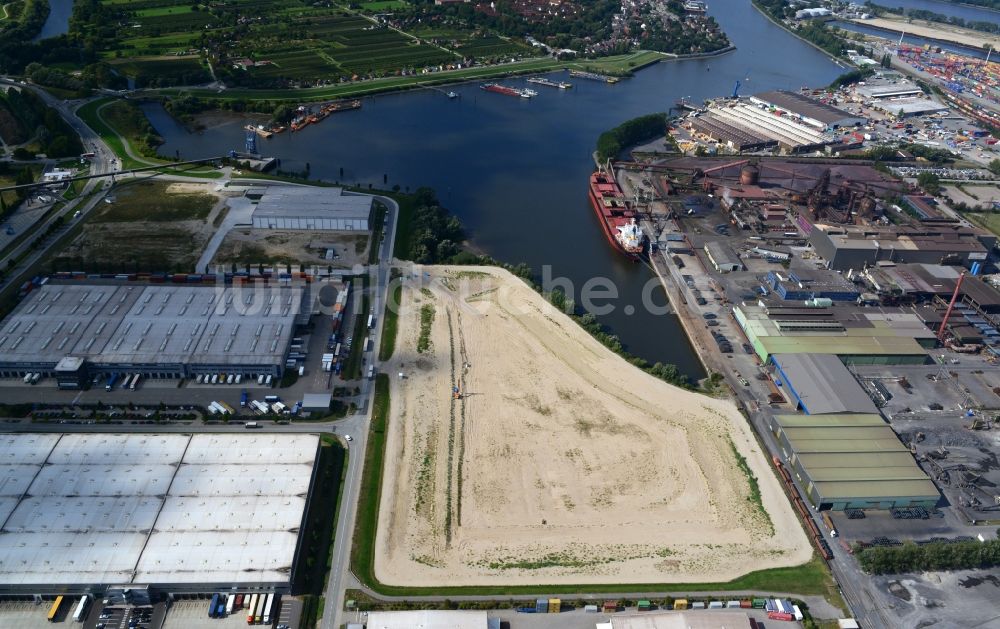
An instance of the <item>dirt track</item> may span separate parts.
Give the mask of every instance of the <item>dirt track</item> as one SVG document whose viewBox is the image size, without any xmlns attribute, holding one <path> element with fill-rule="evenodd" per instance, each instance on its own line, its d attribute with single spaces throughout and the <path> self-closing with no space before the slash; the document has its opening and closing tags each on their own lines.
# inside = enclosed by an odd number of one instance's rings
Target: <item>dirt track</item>
<svg viewBox="0 0 1000 629">
<path fill-rule="evenodd" d="M 802 564 L 811 557 L 811 548 L 747 424 L 732 404 L 681 390 L 637 370 L 597 342 L 518 279 L 496 268 L 430 267 L 428 279 L 406 279 L 395 359 L 384 368 L 391 376 L 392 406 L 375 562 L 377 579 L 392 585 L 425 585 L 701 582 L 727 580 L 757 569 Z M 735 461 L 734 444 L 757 475 L 767 515 L 748 499 L 749 482 Z M 418 352 L 422 308 L 434 307 L 426 351 Z M 451 394 L 455 385 L 462 391 L 458 400 Z"/>
</svg>

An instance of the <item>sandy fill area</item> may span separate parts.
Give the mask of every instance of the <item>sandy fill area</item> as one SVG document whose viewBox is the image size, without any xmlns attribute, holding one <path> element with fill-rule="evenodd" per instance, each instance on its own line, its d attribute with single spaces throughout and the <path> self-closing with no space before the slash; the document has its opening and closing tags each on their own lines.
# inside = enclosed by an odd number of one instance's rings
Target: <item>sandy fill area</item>
<svg viewBox="0 0 1000 629">
<path fill-rule="evenodd" d="M 748 424 L 733 404 L 675 388 L 635 368 L 604 347 L 515 276 L 496 268 L 424 267 L 405 278 L 394 359 L 381 369 L 391 376 L 391 407 L 374 568 L 380 582 L 404 586 L 590 583 L 655 583 L 725 581 L 755 570 L 801 564 L 811 559 L 812 549 Z M 765 513 L 750 499 L 750 483 L 737 464 L 733 446 L 745 457 L 759 481 Z M 433 319 L 420 349 L 421 323 L 433 308 Z"/>
</svg>

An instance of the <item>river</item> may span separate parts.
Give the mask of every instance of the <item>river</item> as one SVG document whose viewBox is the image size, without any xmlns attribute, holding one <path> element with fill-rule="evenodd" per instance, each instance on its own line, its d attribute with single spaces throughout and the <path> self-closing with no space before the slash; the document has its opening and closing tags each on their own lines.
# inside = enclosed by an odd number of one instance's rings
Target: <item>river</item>
<svg viewBox="0 0 1000 629">
<path fill-rule="evenodd" d="M 34 40 L 37 41 L 62 35 L 68 32 L 70 19 L 73 7 L 73 0 L 49 0 L 50 9 L 50 13 L 39 34 Z"/>
<path fill-rule="evenodd" d="M 739 50 L 721 57 L 656 64 L 613 86 L 578 79 L 567 92 L 535 85 L 540 94 L 529 101 L 481 91 L 476 84 L 455 86 L 462 98 L 451 101 L 439 92 L 427 90 L 366 98 L 362 110 L 337 114 L 301 132 L 258 141 L 261 152 L 280 158 L 284 170 L 300 170 L 308 163 L 313 177 L 356 184 L 383 186 L 383 175 L 388 175 L 388 185 L 412 189 L 422 185 L 434 187 L 442 203 L 463 220 L 473 247 L 506 262 L 530 264 L 540 276 L 547 267 L 551 276 L 569 279 L 578 302 L 586 281 L 602 277 L 612 281 L 620 297 L 610 301 L 614 311 L 599 316 L 631 352 L 648 360 L 674 363 L 693 378 L 704 374 L 675 316 L 650 312 L 642 306 L 644 290 L 659 304 L 667 300 L 648 267 L 626 261 L 607 245 L 587 200 L 587 179 L 593 168 L 592 154 L 598 134 L 626 120 L 652 111 L 664 111 L 682 96 L 696 101 L 731 93 L 737 80 L 742 81 L 742 93 L 825 85 L 844 71 L 822 53 L 769 22 L 746 0 L 715 0 L 709 8 Z M 230 149 L 242 149 L 245 135 L 237 121 L 213 127 L 200 134 L 189 134 L 158 106 L 146 107 L 152 123 L 166 141 L 161 153 L 191 158 L 218 156 Z M 504 80 L 504 84 L 525 85 L 524 79 Z"/>
</svg>

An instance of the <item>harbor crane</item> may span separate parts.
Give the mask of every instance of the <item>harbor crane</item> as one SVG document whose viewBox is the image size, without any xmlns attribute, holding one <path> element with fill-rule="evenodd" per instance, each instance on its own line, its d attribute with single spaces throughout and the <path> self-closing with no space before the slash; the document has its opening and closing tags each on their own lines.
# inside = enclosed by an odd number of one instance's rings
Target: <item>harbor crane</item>
<svg viewBox="0 0 1000 629">
<path fill-rule="evenodd" d="M 740 88 L 742 84 L 740 80 L 737 80 L 735 84 L 733 92 L 731 98 L 734 99 L 738 98 L 738 93 Z"/>
</svg>

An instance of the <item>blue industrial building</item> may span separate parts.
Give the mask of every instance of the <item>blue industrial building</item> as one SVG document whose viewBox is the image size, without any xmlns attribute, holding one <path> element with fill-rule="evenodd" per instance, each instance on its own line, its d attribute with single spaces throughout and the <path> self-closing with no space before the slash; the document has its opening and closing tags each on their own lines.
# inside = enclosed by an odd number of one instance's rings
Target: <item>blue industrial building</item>
<svg viewBox="0 0 1000 629">
<path fill-rule="evenodd" d="M 767 276 L 767 282 L 774 292 L 783 299 L 801 301 L 816 298 L 827 298 L 834 301 L 855 301 L 860 297 L 860 292 L 854 284 L 835 271 L 803 269 L 797 269 L 788 271 L 770 271 Z"/>
</svg>

